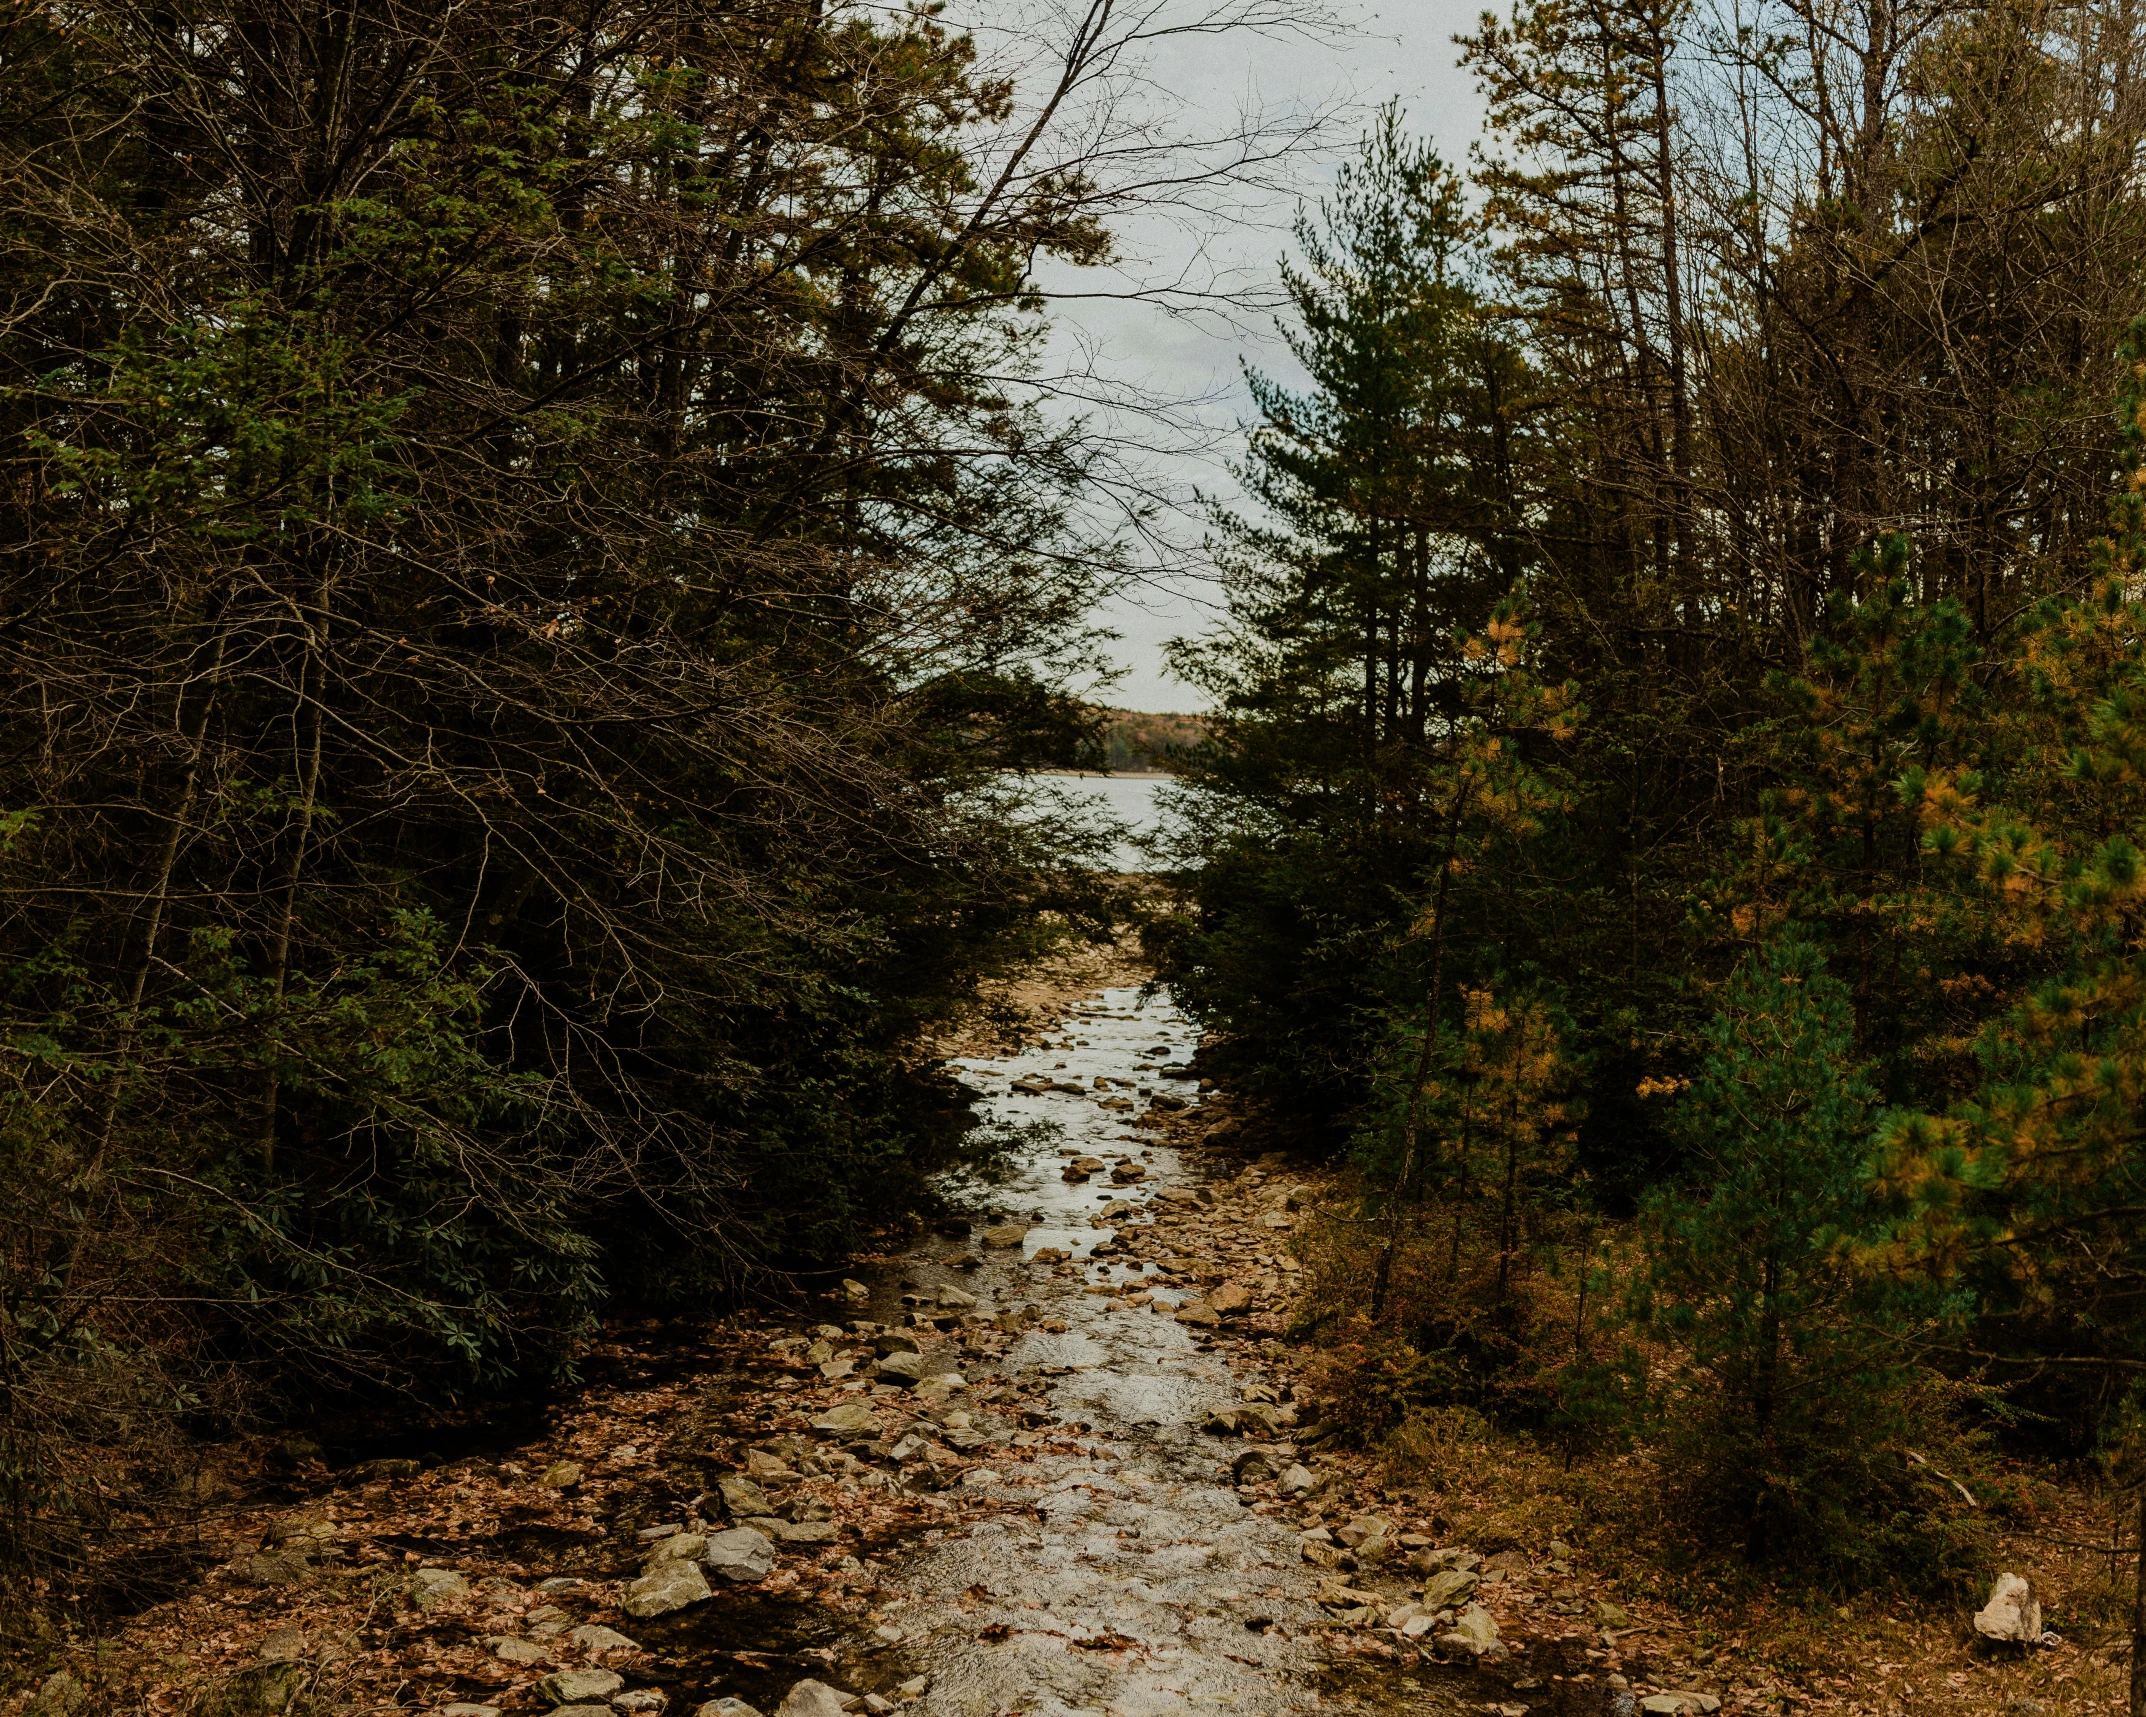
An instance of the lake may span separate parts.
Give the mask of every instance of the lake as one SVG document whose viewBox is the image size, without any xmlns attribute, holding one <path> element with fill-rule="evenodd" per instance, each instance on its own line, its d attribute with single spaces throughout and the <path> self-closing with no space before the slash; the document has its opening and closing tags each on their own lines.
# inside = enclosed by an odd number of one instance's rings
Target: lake
<svg viewBox="0 0 2146 1717">
<path fill-rule="evenodd" d="M 1075 804 L 1087 802 L 1128 827 L 1134 838 L 1155 832 L 1163 821 L 1158 792 L 1175 778 L 1165 775 L 1078 774 L 1036 777 L 1036 783 L 1058 792 Z M 1155 862 L 1128 841 L 1119 843 L 1112 858 L 1117 870 L 1140 873 L 1155 868 Z"/>
</svg>

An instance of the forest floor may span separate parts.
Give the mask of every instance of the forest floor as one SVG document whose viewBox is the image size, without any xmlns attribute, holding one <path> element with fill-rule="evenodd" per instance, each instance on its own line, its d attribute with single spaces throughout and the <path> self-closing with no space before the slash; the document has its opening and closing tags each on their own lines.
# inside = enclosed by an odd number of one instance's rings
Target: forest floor
<svg viewBox="0 0 2146 1717">
<path fill-rule="evenodd" d="M 2126 1672 L 2103 1514 L 2090 1494 L 2042 1483 L 2033 1533 L 2001 1538 L 2002 1564 L 2033 1579 L 2063 1643 L 1998 1649 L 1974 1637 L 1970 1601 L 1799 1600 L 1663 1556 L 1662 1479 L 1641 1452 L 1589 1465 L 1490 1432 L 1407 1466 L 1311 1446 L 1297 1389 L 1313 1350 L 1295 1343 L 1305 1250 L 1347 1211 L 1341 1183 L 1293 1158 L 1227 1097 L 1186 1078 L 1194 1032 L 1122 952 L 1077 956 L 1007 989 L 976 1034 L 945 1049 L 1010 1143 L 995 1179 L 957 1190 L 966 1218 L 880 1257 L 805 1305 L 609 1331 L 578 1395 L 465 1427 L 456 1453 L 277 1472 L 265 1446 L 227 1449 L 196 1547 L 205 1575 L 105 1632 L 67 1642 L 59 1669 L 13 1702 L 42 1716 L 550 1712 L 836 1717 L 844 1710 L 936 1717 L 1251 1717 L 1310 1709 L 1587 1717 L 1714 1710 L 2031 1717 L 2122 1708 Z"/>
</svg>

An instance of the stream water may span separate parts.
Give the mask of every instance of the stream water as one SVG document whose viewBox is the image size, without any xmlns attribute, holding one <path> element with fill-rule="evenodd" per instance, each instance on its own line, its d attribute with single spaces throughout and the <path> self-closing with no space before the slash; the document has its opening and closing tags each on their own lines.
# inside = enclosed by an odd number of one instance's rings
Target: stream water
<svg viewBox="0 0 2146 1717">
<path fill-rule="evenodd" d="M 1072 1015 L 1041 1049 L 956 1064 L 991 1119 L 1027 1129 L 1009 1176 L 994 1192 L 998 1218 L 1032 1223 L 1019 1250 L 984 1251 L 981 1267 L 954 1267 L 971 1242 L 935 1239 L 903 1261 L 901 1277 L 879 1286 L 874 1316 L 898 1316 L 897 1291 L 927 1295 L 948 1284 L 977 1295 L 985 1312 L 1033 1305 L 1061 1330 L 1033 1326 L 989 1368 L 975 1364 L 968 1381 L 1041 1373 L 1055 1418 L 1080 1432 L 1078 1453 L 1027 1452 L 1018 1445 L 968 1480 L 1005 1508 L 993 1519 L 923 1547 L 889 1571 L 883 1633 L 930 1682 L 917 1708 L 928 1717 L 1179 1717 L 1198 1710 L 1260 1715 L 1316 1708 L 1469 1710 L 1457 1689 L 1394 1673 L 1348 1675 L 1325 1660 L 1314 1597 L 1319 1575 L 1300 1560 L 1294 1529 L 1235 1489 L 1226 1463 L 1235 1446 L 1201 1433 L 1205 1418 L 1240 1397 L 1228 1356 L 1167 1315 L 1088 1289 L 1150 1268 L 1088 1257 L 1116 1229 L 1095 1219 L 1120 1202 L 1119 1220 L 1137 1220 L 1161 1191 L 1196 1182 L 1194 1164 L 1127 1125 L 1157 1091 L 1192 1092 L 1161 1074 L 1190 1058 L 1197 1035 L 1164 994 L 1114 988 Z M 1129 1188 L 1063 1179 L 1066 1157 L 1131 1158 L 1147 1173 Z M 1030 1262 L 1041 1248 L 1063 1249 L 1072 1261 L 1055 1272 Z M 1151 1290 L 1164 1308 L 1184 1296 L 1158 1284 Z"/>
</svg>

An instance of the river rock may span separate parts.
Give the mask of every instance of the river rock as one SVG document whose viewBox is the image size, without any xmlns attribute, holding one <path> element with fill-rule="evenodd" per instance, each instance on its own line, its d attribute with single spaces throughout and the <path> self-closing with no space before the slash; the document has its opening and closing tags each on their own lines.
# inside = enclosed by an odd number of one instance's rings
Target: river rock
<svg viewBox="0 0 2146 1717">
<path fill-rule="evenodd" d="M 1465 1651 L 1476 1657 L 1485 1656 L 1500 1644 L 1497 1625 L 1494 1618 L 1480 1605 L 1471 1603 L 1459 1616 L 1452 1631 L 1437 1637 L 1437 1645 L 1449 1651 Z"/>
<path fill-rule="evenodd" d="M 550 1704 L 563 1705 L 607 1700 L 624 1686 L 624 1678 L 614 1671 L 599 1668 L 561 1669 L 535 1683 L 535 1692 Z"/>
<path fill-rule="evenodd" d="M 2043 1632 L 2040 1606 L 2030 1582 L 2014 1573 L 2006 1572 L 1999 1575 L 1986 1605 L 1973 1616 L 1973 1624 L 1978 1633 L 1990 1639 L 2009 1643 L 2034 1644 L 2040 1641 Z"/>
<path fill-rule="evenodd" d="M 1213 1328 L 1219 1324 L 1220 1318 L 1214 1307 L 1205 1301 L 1196 1299 L 1184 1303 L 1176 1308 L 1175 1318 L 1178 1322 L 1202 1328 Z"/>
<path fill-rule="evenodd" d="M 959 1310 L 974 1309 L 978 1303 L 977 1296 L 949 1285 L 939 1288 L 936 1301 L 941 1308 Z"/>
<path fill-rule="evenodd" d="M 1112 1169 L 1111 1180 L 1117 1184 L 1131 1184 L 1145 1179 L 1149 1171 L 1144 1166 L 1128 1161 L 1121 1161 Z"/>
<path fill-rule="evenodd" d="M 410 1575 L 406 1588 L 415 1600 L 418 1608 L 428 1610 L 469 1597 L 470 1588 L 467 1578 L 458 1572 L 442 1568 L 420 1568 Z"/>
<path fill-rule="evenodd" d="M 921 1380 L 925 1374 L 925 1358 L 912 1345 L 911 1351 L 890 1352 L 878 1361 L 874 1372 L 881 1380 L 912 1385 Z"/>
<path fill-rule="evenodd" d="M 1370 1539 L 1390 1537 L 1393 1524 L 1383 1517 L 1373 1516 L 1354 1517 L 1345 1525 L 1334 1530 L 1333 1537 L 1338 1543 L 1353 1549 Z"/>
<path fill-rule="evenodd" d="M 670 1613 L 710 1599 L 712 1593 L 701 1567 L 696 1561 L 673 1557 L 653 1562 L 647 1571 L 629 1585 L 620 1604 L 627 1614 L 645 1619 Z"/>
<path fill-rule="evenodd" d="M 773 1506 L 759 1485 L 743 1474 L 727 1473 L 717 1478 L 717 1486 L 726 1512 L 739 1519 L 773 1513 Z"/>
<path fill-rule="evenodd" d="M 708 1540 L 704 1564 L 709 1573 L 732 1583 L 755 1583 L 764 1578 L 774 1566 L 775 1546 L 764 1534 L 749 1527 L 739 1527 L 711 1535 Z"/>
<path fill-rule="evenodd" d="M 841 1404 L 811 1422 L 811 1429 L 825 1434 L 849 1437 L 875 1437 L 880 1431 L 880 1422 L 865 1403 L 853 1401 Z"/>
<path fill-rule="evenodd" d="M 1223 1284 L 1209 1293 L 1207 1297 L 1208 1302 L 1218 1313 L 1229 1314 L 1243 1311 L 1250 1305 L 1252 1297 L 1250 1291 L 1240 1283 L 1230 1282 Z"/>
<path fill-rule="evenodd" d="M 981 1237 L 984 1245 L 991 1248 L 1009 1248 L 1021 1245 L 1027 1232 L 1026 1225 L 1001 1225 L 983 1229 Z"/>
<path fill-rule="evenodd" d="M 808 1679 L 795 1684 L 779 1706 L 775 1717 L 842 1717 L 849 1705 L 857 1702 L 824 1683 Z"/>
<path fill-rule="evenodd" d="M 1422 1602 L 1431 1611 L 1457 1607 L 1473 1596 L 1480 1583 L 1479 1576 L 1469 1571 L 1453 1569 L 1432 1575 L 1426 1582 Z"/>
</svg>

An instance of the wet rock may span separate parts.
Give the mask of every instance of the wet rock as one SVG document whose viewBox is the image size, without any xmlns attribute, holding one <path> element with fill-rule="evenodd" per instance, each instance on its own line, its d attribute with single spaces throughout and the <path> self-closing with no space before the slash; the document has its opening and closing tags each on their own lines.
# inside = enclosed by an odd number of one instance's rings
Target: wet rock
<svg viewBox="0 0 2146 1717">
<path fill-rule="evenodd" d="M 1071 1255 L 1067 1249 L 1056 1247 L 1040 1247 L 1030 1258 L 1031 1263 L 1047 1265 L 1067 1262 Z"/>
<path fill-rule="evenodd" d="M 584 1476 L 582 1465 L 572 1460 L 561 1460 L 546 1468 L 537 1481 L 541 1488 L 564 1490 L 579 1484 Z"/>
<path fill-rule="evenodd" d="M 1473 1596 L 1480 1583 L 1478 1575 L 1469 1571 L 1454 1569 L 1435 1574 L 1426 1580 L 1422 1602 L 1432 1611 L 1458 1606 Z"/>
<path fill-rule="evenodd" d="M 585 1624 L 571 1630 L 566 1637 L 583 1650 L 597 1653 L 615 1650 L 636 1652 L 640 1649 L 637 1642 L 609 1627 L 597 1624 Z"/>
<path fill-rule="evenodd" d="M 1112 1169 L 1111 1178 L 1115 1184 L 1130 1184 L 1138 1182 L 1146 1178 L 1148 1171 L 1144 1166 L 1131 1162 L 1120 1162 Z M 1118 1099 L 1130 1108 L 1130 1103 Z"/>
<path fill-rule="evenodd" d="M 405 1586 L 420 1609 L 428 1610 L 467 1598 L 471 1588 L 466 1577 L 457 1572 L 442 1568 L 419 1568 L 409 1578 Z"/>
<path fill-rule="evenodd" d="M 2034 1644 L 2041 1640 L 2043 1632 L 2040 1606 L 2031 1583 L 2017 1574 L 2006 1572 L 1998 1576 L 1988 1601 L 1973 1617 L 1973 1626 L 1984 1637 L 2005 1643 Z"/>
<path fill-rule="evenodd" d="M 774 1545 L 764 1534 L 749 1527 L 739 1527 L 709 1536 L 703 1564 L 708 1573 L 733 1583 L 754 1583 L 764 1578 L 773 1568 L 775 1554 Z"/>
<path fill-rule="evenodd" d="M 811 1422 L 811 1429 L 824 1434 L 852 1437 L 877 1436 L 881 1423 L 866 1404 L 854 1401 L 840 1404 Z"/>
<path fill-rule="evenodd" d="M 1220 1317 L 1213 1306 L 1202 1300 L 1190 1300 L 1178 1306 L 1174 1315 L 1178 1322 L 1202 1328 L 1214 1328 L 1220 1323 Z"/>
<path fill-rule="evenodd" d="M 860 1281 L 845 1278 L 841 1282 L 837 1291 L 841 1297 L 853 1305 L 862 1306 L 870 1301 L 870 1289 Z"/>
<path fill-rule="evenodd" d="M 620 1605 L 627 1614 L 644 1619 L 671 1613 L 709 1599 L 712 1593 L 700 1564 L 686 1558 L 672 1557 L 655 1561 L 647 1571 L 629 1585 Z"/>
<path fill-rule="evenodd" d="M 1008 1248 L 1020 1246 L 1024 1240 L 1028 1229 L 1022 1225 L 1002 1225 L 985 1229 L 981 1236 L 984 1245 L 991 1248 Z"/>
<path fill-rule="evenodd" d="M 614 1671 L 598 1668 L 558 1670 L 535 1683 L 535 1692 L 552 1705 L 570 1705 L 582 1702 L 607 1700 L 624 1686 L 624 1678 Z"/>
<path fill-rule="evenodd" d="M 778 1707 L 775 1717 L 841 1717 L 848 1708 L 858 1702 L 855 1696 L 846 1696 L 830 1686 L 816 1680 L 806 1679 L 795 1684 Z"/>
<path fill-rule="evenodd" d="M 937 1302 L 942 1309 L 966 1310 L 975 1308 L 979 1302 L 977 1296 L 949 1285 L 939 1288 Z"/>
</svg>

